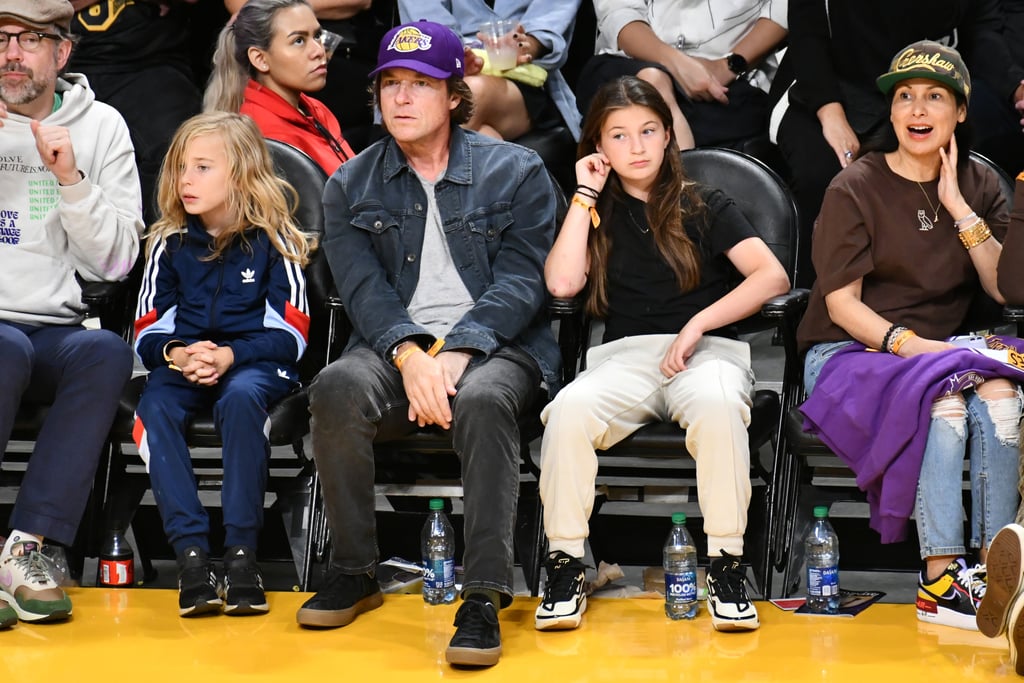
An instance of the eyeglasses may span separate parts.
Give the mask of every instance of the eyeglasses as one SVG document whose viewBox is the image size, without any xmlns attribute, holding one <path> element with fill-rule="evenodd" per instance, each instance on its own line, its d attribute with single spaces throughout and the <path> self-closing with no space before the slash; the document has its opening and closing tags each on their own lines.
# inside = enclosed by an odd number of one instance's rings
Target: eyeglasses
<svg viewBox="0 0 1024 683">
<path fill-rule="evenodd" d="M 0 53 L 6 52 L 10 45 L 12 39 L 17 42 L 20 48 L 27 52 L 34 52 L 38 50 L 43 39 L 49 39 L 57 41 L 63 40 L 62 36 L 56 34 L 52 34 L 35 31 L 25 31 L 14 33 L 0 31 Z"/>
</svg>

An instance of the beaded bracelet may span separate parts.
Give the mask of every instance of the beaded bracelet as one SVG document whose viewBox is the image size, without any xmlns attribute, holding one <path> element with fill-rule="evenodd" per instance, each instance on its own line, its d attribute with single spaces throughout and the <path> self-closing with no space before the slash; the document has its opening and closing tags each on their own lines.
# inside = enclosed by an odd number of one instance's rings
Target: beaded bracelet
<svg viewBox="0 0 1024 683">
<path fill-rule="evenodd" d="M 969 250 L 981 244 L 990 238 L 992 234 L 987 222 L 983 219 L 979 218 L 970 228 L 958 232 L 958 237 L 965 248 Z"/>
<path fill-rule="evenodd" d="M 884 351 L 888 351 L 891 336 L 900 329 L 902 329 L 901 325 L 893 323 L 888 329 L 885 333 L 883 337 L 880 349 Z"/>
</svg>

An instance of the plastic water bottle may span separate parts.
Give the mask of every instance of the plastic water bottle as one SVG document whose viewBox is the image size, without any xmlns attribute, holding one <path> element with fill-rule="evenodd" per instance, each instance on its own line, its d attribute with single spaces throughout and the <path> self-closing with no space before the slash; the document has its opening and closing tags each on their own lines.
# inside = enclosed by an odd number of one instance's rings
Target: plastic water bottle
<svg viewBox="0 0 1024 683">
<path fill-rule="evenodd" d="M 429 503 L 430 512 L 421 534 L 421 547 L 424 567 L 423 596 L 424 601 L 429 604 L 445 604 L 455 602 L 454 561 L 454 531 L 443 511 L 444 504 L 442 499 L 431 499 Z"/>
<path fill-rule="evenodd" d="M 665 575 L 665 613 L 672 620 L 693 619 L 698 612 L 696 576 L 697 562 L 695 545 L 685 526 L 686 517 L 685 513 L 674 513 L 671 517 L 673 526 L 663 548 L 663 564 Z"/>
<path fill-rule="evenodd" d="M 806 606 L 811 613 L 836 614 L 839 608 L 839 577 L 838 573 L 839 555 L 839 543 L 838 538 L 828 520 L 828 508 L 824 506 L 814 507 L 815 523 L 805 539 L 805 553 L 807 569 L 807 593 Z"/>
</svg>

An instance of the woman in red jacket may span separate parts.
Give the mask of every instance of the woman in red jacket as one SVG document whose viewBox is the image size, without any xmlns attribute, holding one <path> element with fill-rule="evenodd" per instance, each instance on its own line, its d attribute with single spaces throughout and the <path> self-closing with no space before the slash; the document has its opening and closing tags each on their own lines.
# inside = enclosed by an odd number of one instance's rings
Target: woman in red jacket
<svg viewBox="0 0 1024 683">
<path fill-rule="evenodd" d="M 354 153 L 344 138 L 336 117 L 321 103 L 304 93 L 322 90 L 326 83 L 327 65 L 330 55 L 325 46 L 328 33 L 322 30 L 307 0 L 249 0 L 221 32 L 213 59 L 214 67 L 204 98 L 204 109 L 243 113 L 252 117 L 265 137 L 287 143 L 304 151 L 330 175 Z"/>
</svg>

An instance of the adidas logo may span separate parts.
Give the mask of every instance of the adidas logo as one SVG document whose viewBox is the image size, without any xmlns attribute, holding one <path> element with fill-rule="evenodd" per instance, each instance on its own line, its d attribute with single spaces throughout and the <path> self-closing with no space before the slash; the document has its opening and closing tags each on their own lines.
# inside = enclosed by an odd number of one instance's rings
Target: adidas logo
<svg viewBox="0 0 1024 683">
<path fill-rule="evenodd" d="M 245 554 L 244 550 L 241 548 L 240 547 L 236 553 L 236 556 L 244 556 Z"/>
<path fill-rule="evenodd" d="M 279 368 L 278 370 L 277 368 L 277 373 L 280 378 L 286 379 L 290 379 L 288 372 L 284 370 Z"/>
<path fill-rule="evenodd" d="M 243 284 L 248 284 L 255 283 L 255 278 L 254 280 L 255 272 L 252 268 L 241 271 L 242 281 Z"/>
</svg>

